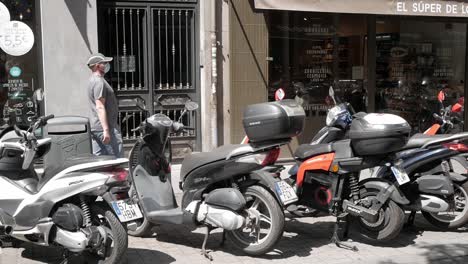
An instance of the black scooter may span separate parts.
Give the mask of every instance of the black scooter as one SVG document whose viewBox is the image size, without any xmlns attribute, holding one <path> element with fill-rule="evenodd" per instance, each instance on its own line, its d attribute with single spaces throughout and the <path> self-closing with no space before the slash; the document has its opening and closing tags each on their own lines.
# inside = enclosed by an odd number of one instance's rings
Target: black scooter
<svg viewBox="0 0 468 264">
<path fill-rule="evenodd" d="M 452 135 L 433 135 L 417 134 L 409 138 L 408 143 L 394 156 L 395 160 L 399 160 L 400 166 L 409 176 L 410 182 L 397 183 L 397 185 L 408 202 L 399 205 L 412 212 L 407 223 L 412 226 L 416 211 L 421 211 L 424 217 L 432 224 L 443 229 L 459 228 L 468 222 L 468 207 L 466 206 L 468 194 L 468 179 L 466 175 L 455 173 L 453 169 L 451 159 L 461 157 L 461 153 L 467 153 L 468 149 L 465 145 L 453 141 L 467 139 L 468 133 L 459 133 Z M 345 102 L 334 107 L 327 118 L 331 121 L 314 136 L 311 145 L 325 144 L 347 138 L 352 113 L 355 117 L 364 113 L 355 113 L 350 105 Z M 397 182 L 394 173 L 389 166 L 382 166 L 371 169 L 371 178 L 378 178 L 387 180 L 391 182 Z M 308 212 L 308 208 L 302 208 L 297 213 Z M 334 93 L 331 87 L 330 96 L 334 99 Z M 290 173 L 294 174 L 295 166 Z"/>
<path fill-rule="evenodd" d="M 169 156 L 170 150 L 169 135 L 191 129 L 179 122 L 172 121 L 167 115 L 155 114 L 145 120 L 136 130 L 141 131 L 141 136 L 130 152 L 130 179 L 132 183 L 131 195 L 140 206 L 144 215 L 144 221 L 138 222 L 135 230 L 129 231 L 130 235 L 139 236 L 148 235 L 153 225 L 166 223 L 177 224 L 187 224 L 205 227 L 206 233 L 202 248 L 202 254 L 211 259 L 205 248 L 210 231 L 216 228 L 223 228 L 223 242 L 225 235 L 248 255 L 260 255 L 269 252 L 282 235 L 284 224 L 283 207 L 298 200 L 294 190 L 277 176 L 273 178 L 267 166 L 274 164 L 278 156 L 280 146 L 288 143 L 290 139 L 277 141 L 258 145 L 245 144 L 241 145 L 226 145 L 207 153 L 200 153 L 187 156 L 182 163 L 179 187 L 183 192 L 182 202 L 179 208 L 172 188 Z M 195 102 L 186 102 L 184 114 L 199 108 Z"/>
</svg>

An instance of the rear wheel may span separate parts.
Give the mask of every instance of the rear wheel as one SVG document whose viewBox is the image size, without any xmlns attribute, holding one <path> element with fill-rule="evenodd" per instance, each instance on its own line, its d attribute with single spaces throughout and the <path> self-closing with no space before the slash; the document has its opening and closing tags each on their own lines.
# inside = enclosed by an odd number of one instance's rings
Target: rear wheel
<svg viewBox="0 0 468 264">
<path fill-rule="evenodd" d="M 357 219 L 361 232 L 361 234 L 364 238 L 375 241 L 388 241 L 396 237 L 400 232 L 403 227 L 404 223 L 405 215 L 403 209 L 399 206 L 392 200 L 388 200 L 385 204 L 383 204 L 379 211 L 379 216 L 376 222 L 369 222 L 362 218 L 358 217 Z M 368 190 L 362 189 L 361 192 L 361 197 L 363 202 L 371 205 L 372 201 L 376 201 L 377 193 L 379 192 L 369 192 Z"/>
<path fill-rule="evenodd" d="M 249 215 L 254 217 L 250 218 L 249 223 L 244 227 L 240 229 L 232 231 L 227 231 L 227 236 L 233 243 L 247 254 L 252 255 L 261 255 L 269 252 L 282 236 L 284 227 L 284 215 L 282 209 L 273 195 L 264 188 L 263 187 L 254 185 L 247 188 L 242 192 L 247 201 L 246 210 L 250 211 Z"/>
<path fill-rule="evenodd" d="M 81 263 L 89 263 L 110 264 L 123 263 L 125 262 L 124 257 L 126 254 L 128 247 L 128 239 L 126 231 L 124 227 L 112 210 L 105 204 L 91 206 L 92 212 L 92 224 L 95 226 L 101 226 L 105 230 L 107 238 L 104 244 L 99 248 L 84 252 L 82 256 L 86 259 Z"/>
<path fill-rule="evenodd" d="M 454 197 L 455 206 L 450 211 L 444 212 L 434 213 L 422 211 L 424 218 L 433 225 L 441 229 L 454 229 L 459 228 L 463 226 L 468 223 L 468 208 L 467 204 L 468 198 L 468 181 L 462 184 L 453 182 L 455 192 Z"/>
</svg>

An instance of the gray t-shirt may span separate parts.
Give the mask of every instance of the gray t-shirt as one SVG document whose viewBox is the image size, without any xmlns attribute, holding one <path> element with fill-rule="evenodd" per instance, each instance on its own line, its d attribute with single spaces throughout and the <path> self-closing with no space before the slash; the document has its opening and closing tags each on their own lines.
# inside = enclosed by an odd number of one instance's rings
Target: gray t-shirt
<svg viewBox="0 0 468 264">
<path fill-rule="evenodd" d="M 103 131 L 103 128 L 99 119 L 96 108 L 96 100 L 100 98 L 105 98 L 105 106 L 109 128 L 110 129 L 116 128 L 120 130 L 118 126 L 118 104 L 117 99 L 112 88 L 106 80 L 102 77 L 93 74 L 89 79 L 88 90 L 88 97 L 91 110 L 90 123 L 91 121 L 91 131 Z"/>
</svg>

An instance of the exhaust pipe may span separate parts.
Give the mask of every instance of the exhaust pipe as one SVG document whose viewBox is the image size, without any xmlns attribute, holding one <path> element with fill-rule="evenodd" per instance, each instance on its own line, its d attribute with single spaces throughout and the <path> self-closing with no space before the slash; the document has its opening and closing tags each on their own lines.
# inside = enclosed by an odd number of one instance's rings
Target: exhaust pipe
<svg viewBox="0 0 468 264">
<path fill-rule="evenodd" d="M 8 225 L 1 225 L 0 228 L 0 235 L 11 235 L 13 231 L 13 227 Z"/>
<path fill-rule="evenodd" d="M 15 226 L 15 221 L 13 217 L 0 208 L 0 235 L 11 235 L 13 231 L 13 227 Z"/>
</svg>

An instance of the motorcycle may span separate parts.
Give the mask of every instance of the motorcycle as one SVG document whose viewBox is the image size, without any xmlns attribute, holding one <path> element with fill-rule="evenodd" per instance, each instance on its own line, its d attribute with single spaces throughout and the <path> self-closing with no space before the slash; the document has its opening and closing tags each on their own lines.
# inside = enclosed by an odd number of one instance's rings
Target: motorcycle
<svg viewBox="0 0 468 264">
<path fill-rule="evenodd" d="M 453 170 L 454 160 L 463 159 L 467 150 L 465 145 L 452 143 L 452 141 L 466 139 L 466 133 L 452 135 L 438 135 L 434 136 L 422 134 L 417 134 L 408 139 L 408 143 L 395 155 L 402 165 L 402 169 L 409 175 L 411 183 L 401 187 L 403 194 L 409 199 L 410 203 L 402 206 L 412 212 L 408 220 L 408 224 L 413 224 L 415 212 L 421 210 L 424 217 L 432 224 L 442 229 L 457 228 L 463 226 L 468 220 L 468 208 L 466 208 L 466 202 L 468 195 L 468 178 L 464 175 Z M 356 115 L 349 104 L 344 103 L 336 106 L 330 110 L 327 119 L 327 126 L 319 131 L 312 141 L 312 145 L 327 143 L 346 138 L 352 118 L 352 114 Z M 371 168 L 371 178 L 384 178 L 394 182 L 393 172 L 389 166 Z M 431 185 L 431 190 L 425 189 L 429 186 L 424 186 L 423 182 L 430 179 L 440 184 L 439 189 Z M 432 201 L 437 208 L 429 207 L 427 201 Z M 452 123 L 448 120 L 443 122 L 443 127 L 448 126 Z M 447 108 L 443 116 L 444 120 L 448 117 L 447 113 L 451 109 Z M 297 167 L 292 169 L 293 175 Z M 448 186 L 453 184 L 453 188 Z"/>
<path fill-rule="evenodd" d="M 91 155 L 67 159 L 64 163 L 44 171 L 43 175 L 39 178 L 34 169 L 34 160 L 41 158 L 50 150 L 51 138 L 36 139 L 35 130 L 45 126 L 54 115 L 39 118 L 26 130 L 21 130 L 17 126 L 5 128 L 0 134 L 0 240 L 2 247 L 10 246 L 16 239 L 44 246 L 58 246 L 64 249 L 64 258 L 78 255 L 86 260 L 101 263 L 120 263 L 127 250 L 128 244 L 126 230 L 122 223 L 142 216 L 138 208 L 127 205 L 124 199 L 128 196 L 128 186 L 125 181 L 128 174 L 124 168 L 127 159 L 115 159 L 109 156 L 98 157 Z M 126 206 L 133 207 L 127 211 Z"/>
<path fill-rule="evenodd" d="M 347 227 L 348 221 L 347 216 L 351 216 L 358 220 L 363 236 L 371 240 L 387 241 L 396 237 L 400 232 L 404 223 L 404 211 L 398 204 L 408 204 L 409 202 L 400 191 L 396 183 L 382 179 L 371 178 L 364 181 L 359 181 L 359 173 L 364 169 L 389 164 L 396 177 L 401 177 L 407 180 L 404 173 L 392 155 L 405 145 L 411 128 L 405 120 L 397 116 L 388 114 L 365 114 L 355 116 L 350 124 L 347 139 L 337 140 L 332 142 L 313 145 L 307 144 L 300 145 L 293 155 L 298 162 L 297 171 L 292 168 L 289 182 L 296 190 L 299 200 L 294 206 L 289 206 L 288 211 L 298 216 L 305 215 L 298 211 L 301 207 L 306 208 L 305 213 L 317 211 L 332 215 L 337 217 L 332 240 L 337 246 L 353 250 L 357 249 L 342 242 L 338 236 L 339 223 L 345 222 Z M 340 113 L 343 109 L 337 108 L 330 110 L 330 113 Z M 345 121 L 350 119 L 345 117 Z"/>
<path fill-rule="evenodd" d="M 283 207 L 298 200 L 294 190 L 277 176 L 272 177 L 268 167 L 277 160 L 280 146 L 288 143 L 291 136 L 301 132 L 305 114 L 302 108 L 293 102 L 284 101 L 275 105 L 265 104 L 260 105 L 279 109 L 292 115 L 295 113 L 300 123 L 299 129 L 279 140 L 238 145 L 226 145 L 209 152 L 188 155 L 182 162 L 179 187 L 183 192 L 181 207 L 177 204 L 172 187 L 169 155 L 165 154 L 170 145 L 168 137 L 172 133 L 179 133 L 193 128 L 185 127 L 181 121 L 184 114 L 199 108 L 196 103 L 190 101 L 186 103 L 184 112 L 177 122 L 162 114 L 155 114 L 146 119 L 136 130 L 141 131 L 141 136 L 130 152 L 130 179 L 132 186 L 130 194 L 142 209 L 144 217 L 138 224 L 137 230 L 128 234 L 142 236 L 149 233 L 153 225 L 168 223 L 200 226 L 205 228 L 205 237 L 202 247 L 202 254 L 212 260 L 205 247 L 211 230 L 218 228 L 223 228 L 223 242 L 225 236 L 248 255 L 260 255 L 269 251 L 282 236 L 284 224 Z M 250 111 L 246 111 L 245 121 Z"/>
</svg>

